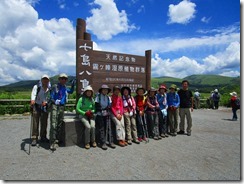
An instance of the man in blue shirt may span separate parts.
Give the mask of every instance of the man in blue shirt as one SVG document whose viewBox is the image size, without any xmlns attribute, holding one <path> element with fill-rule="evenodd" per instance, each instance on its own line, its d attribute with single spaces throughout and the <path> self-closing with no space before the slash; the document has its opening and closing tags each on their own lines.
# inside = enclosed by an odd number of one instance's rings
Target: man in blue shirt
<svg viewBox="0 0 244 184">
<path fill-rule="evenodd" d="M 176 136 L 177 134 L 178 122 L 179 110 L 180 100 L 179 96 L 176 92 L 177 86 L 173 84 L 169 87 L 170 91 L 171 92 L 167 93 L 168 111 L 169 121 L 170 129 L 170 133 L 172 136 Z"/>
<path fill-rule="evenodd" d="M 71 89 L 70 89 L 66 87 L 66 83 L 68 79 L 68 76 L 65 74 L 63 73 L 59 75 L 59 82 L 58 84 L 53 86 L 51 92 L 51 100 L 52 104 L 51 108 L 50 129 L 50 148 L 53 152 L 58 146 L 58 141 L 59 143 L 58 137 L 62 122 L 63 122 L 64 116 L 65 105 L 67 101 L 68 95 L 68 94 L 72 94 L 74 90 L 74 87 L 75 81 L 72 81 L 72 84 Z"/>
</svg>

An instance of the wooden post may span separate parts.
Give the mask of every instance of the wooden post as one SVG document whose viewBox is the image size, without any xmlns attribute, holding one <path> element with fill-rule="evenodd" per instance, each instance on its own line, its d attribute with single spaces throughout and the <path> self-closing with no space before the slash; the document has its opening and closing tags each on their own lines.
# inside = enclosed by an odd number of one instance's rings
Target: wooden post
<svg viewBox="0 0 244 184">
<path fill-rule="evenodd" d="M 149 90 L 151 87 L 151 50 L 147 50 L 146 52 L 145 50 L 146 64 L 146 87 L 145 85 L 146 90 Z"/>
</svg>

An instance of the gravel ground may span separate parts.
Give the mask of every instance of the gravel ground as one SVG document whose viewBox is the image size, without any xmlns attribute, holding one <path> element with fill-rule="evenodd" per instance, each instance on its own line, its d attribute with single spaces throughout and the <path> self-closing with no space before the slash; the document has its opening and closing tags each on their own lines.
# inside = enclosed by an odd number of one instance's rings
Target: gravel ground
<svg viewBox="0 0 244 184">
<path fill-rule="evenodd" d="M 0 138 L 1 142 L 0 157 L 0 179 L 3 180 L 165 180 L 241 180 L 241 150 L 240 121 L 230 121 L 232 114 L 231 110 L 222 108 L 218 110 L 208 110 L 206 109 L 196 110 L 192 113 L 193 123 L 192 136 L 180 135 L 163 139 L 158 141 L 150 139 L 149 143 L 134 144 L 123 148 L 117 146 L 114 150 L 110 148 L 106 151 L 99 148 L 93 148 L 86 150 L 77 146 L 61 147 L 53 153 L 48 150 L 48 144 L 38 147 L 31 147 L 31 154 L 27 155 L 29 148 L 29 137 L 30 117 L 18 115 L 12 116 L 0 116 Z M 238 117 L 240 117 L 240 111 L 238 111 Z"/>
</svg>

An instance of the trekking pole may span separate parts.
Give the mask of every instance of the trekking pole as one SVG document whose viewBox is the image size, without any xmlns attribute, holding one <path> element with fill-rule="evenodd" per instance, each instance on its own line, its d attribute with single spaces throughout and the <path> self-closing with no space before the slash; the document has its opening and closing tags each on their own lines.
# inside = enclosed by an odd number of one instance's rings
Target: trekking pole
<svg viewBox="0 0 244 184">
<path fill-rule="evenodd" d="M 141 124 L 143 131 L 143 135 L 146 136 L 146 133 L 143 121 L 141 114 L 140 116 L 139 114 L 140 118 Z M 146 142 L 147 144 L 148 137 L 146 138 Z"/>
<path fill-rule="evenodd" d="M 108 142 L 108 125 L 109 117 L 107 115 L 106 122 L 106 131 L 105 138 L 106 142 L 105 140 L 106 144 L 110 144 Z"/>
<path fill-rule="evenodd" d="M 30 108 L 31 110 L 31 117 L 30 130 L 30 140 L 29 138 L 30 141 L 29 146 L 29 150 L 28 155 L 30 155 L 31 145 L 32 132 L 33 124 L 33 108 L 34 108 L 32 104 Z"/>
<path fill-rule="evenodd" d="M 147 122 L 145 117 L 145 113 L 143 116 L 145 129 L 146 133 L 147 141 L 145 142 L 149 142 L 149 138 L 147 126 Z"/>
</svg>

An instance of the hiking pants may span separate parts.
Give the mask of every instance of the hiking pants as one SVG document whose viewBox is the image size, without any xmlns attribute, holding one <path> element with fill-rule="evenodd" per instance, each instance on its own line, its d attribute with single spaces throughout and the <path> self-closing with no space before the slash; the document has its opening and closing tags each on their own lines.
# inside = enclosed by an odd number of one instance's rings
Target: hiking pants
<svg viewBox="0 0 244 184">
<path fill-rule="evenodd" d="M 64 112 L 65 106 L 58 106 L 54 104 L 52 104 L 51 110 L 50 123 L 51 121 L 50 126 L 50 143 L 53 143 L 54 141 L 59 139 L 59 136 L 58 138 L 60 131 L 63 122 L 64 116 Z"/>
<path fill-rule="evenodd" d="M 137 130 L 138 136 L 139 138 L 143 138 L 147 136 L 147 132 L 146 134 L 147 129 L 145 120 L 144 116 L 145 118 L 145 115 L 141 117 L 139 113 L 139 110 L 137 114 L 136 113 L 136 118 Z"/>
<path fill-rule="evenodd" d="M 233 116 L 232 120 L 233 118 L 233 120 L 236 119 L 237 120 L 238 119 L 237 114 L 237 109 L 236 108 L 232 108 Z"/>
<path fill-rule="evenodd" d="M 137 140 L 138 136 L 137 138 L 137 129 L 136 124 L 135 115 L 131 116 L 130 117 L 128 112 L 127 112 L 125 113 L 124 114 L 124 119 L 126 130 L 126 136 L 128 141 L 133 139 L 134 141 Z"/>
<path fill-rule="evenodd" d="M 125 129 L 124 120 L 124 119 L 123 115 L 121 120 L 119 120 L 113 115 L 115 114 L 111 114 L 111 118 L 114 123 L 116 127 L 116 136 L 117 140 L 125 140 Z"/>
<path fill-rule="evenodd" d="M 89 119 L 85 116 L 82 116 L 81 119 L 81 121 L 85 127 L 85 145 L 90 143 L 91 141 L 91 143 L 95 142 L 95 120 L 93 119 L 87 120 Z"/>
<path fill-rule="evenodd" d="M 179 110 L 178 108 L 175 110 L 168 110 L 169 124 L 170 128 L 170 132 L 172 133 L 176 133 L 178 128 L 178 122 Z"/>
<path fill-rule="evenodd" d="M 46 138 L 47 132 L 47 128 L 48 116 L 48 112 L 45 112 L 41 110 L 41 106 L 37 104 L 35 104 L 33 110 L 33 115 L 32 113 L 33 118 L 32 135 L 32 139 L 36 139 L 37 141 L 39 134 L 39 121 L 40 123 L 40 136 L 44 138 L 45 136 Z"/>
<path fill-rule="evenodd" d="M 191 110 L 190 108 L 181 108 L 179 109 L 180 119 L 180 130 L 185 131 L 185 117 L 187 120 L 187 133 L 190 133 L 191 131 L 192 125 Z"/>
<path fill-rule="evenodd" d="M 157 112 L 151 113 L 153 112 L 147 112 L 147 116 L 148 124 L 149 124 L 152 136 L 155 137 L 155 136 L 158 137 L 159 135 L 159 121 L 158 114 Z"/>
<path fill-rule="evenodd" d="M 160 136 L 162 134 L 166 134 L 168 132 L 167 117 L 168 116 L 164 116 L 160 111 L 158 115 L 159 117 L 159 130 Z"/>
<path fill-rule="evenodd" d="M 97 115 L 96 118 L 96 122 L 98 126 L 99 132 L 99 136 L 100 142 L 102 145 L 106 143 L 106 141 L 110 142 L 109 143 L 109 144 L 113 143 L 113 137 L 112 128 L 112 124 L 110 120 L 107 119 L 111 117 L 109 116 L 110 115 L 106 116 Z M 108 121 L 110 121 L 110 126 L 108 126 Z M 107 133 L 107 138 L 108 140 L 106 140 L 106 135 Z"/>
</svg>

